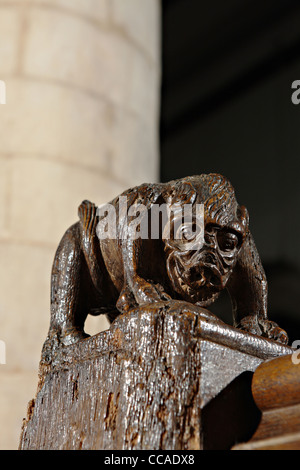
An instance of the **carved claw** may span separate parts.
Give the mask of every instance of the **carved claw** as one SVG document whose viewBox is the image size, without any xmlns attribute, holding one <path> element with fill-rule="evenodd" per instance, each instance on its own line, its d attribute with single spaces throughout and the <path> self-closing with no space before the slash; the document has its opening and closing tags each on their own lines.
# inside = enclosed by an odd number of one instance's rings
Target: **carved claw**
<svg viewBox="0 0 300 470">
<path fill-rule="evenodd" d="M 240 323 L 237 327 L 242 330 L 260 336 L 265 337 L 284 344 L 288 344 L 288 336 L 286 332 L 278 326 L 275 322 L 258 318 L 256 315 L 250 315 L 242 319 Z"/>
</svg>

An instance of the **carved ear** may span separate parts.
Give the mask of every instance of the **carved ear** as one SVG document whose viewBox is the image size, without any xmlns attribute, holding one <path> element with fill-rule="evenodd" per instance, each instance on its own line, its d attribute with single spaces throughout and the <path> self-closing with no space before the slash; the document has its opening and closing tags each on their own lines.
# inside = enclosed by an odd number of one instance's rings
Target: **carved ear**
<svg viewBox="0 0 300 470">
<path fill-rule="evenodd" d="M 245 233 L 246 232 L 248 231 L 249 223 L 249 214 L 247 208 L 244 206 L 238 206 L 237 214 L 240 221 L 245 229 Z"/>
</svg>

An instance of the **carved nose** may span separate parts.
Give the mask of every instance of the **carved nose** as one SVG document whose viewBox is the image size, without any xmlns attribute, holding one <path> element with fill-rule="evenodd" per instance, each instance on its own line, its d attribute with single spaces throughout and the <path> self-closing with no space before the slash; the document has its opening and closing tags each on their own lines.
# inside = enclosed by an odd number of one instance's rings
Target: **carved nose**
<svg viewBox="0 0 300 470">
<path fill-rule="evenodd" d="M 207 271 L 206 273 L 206 277 L 208 281 L 208 283 L 216 287 L 221 286 L 221 279 L 215 274 L 211 271 Z"/>
<path fill-rule="evenodd" d="M 189 276 L 190 280 L 194 281 L 198 281 L 202 279 L 203 275 L 200 270 L 196 267 L 192 267 L 189 271 Z"/>
<path fill-rule="evenodd" d="M 210 252 L 205 252 L 201 258 L 201 261 L 205 263 L 206 264 L 212 264 L 216 265 L 217 264 L 217 260 L 214 254 Z"/>
</svg>

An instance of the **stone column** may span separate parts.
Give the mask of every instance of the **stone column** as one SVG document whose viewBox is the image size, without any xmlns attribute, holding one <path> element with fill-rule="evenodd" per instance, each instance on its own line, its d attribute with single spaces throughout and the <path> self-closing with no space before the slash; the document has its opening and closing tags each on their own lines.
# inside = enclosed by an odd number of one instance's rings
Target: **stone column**
<svg viewBox="0 0 300 470">
<path fill-rule="evenodd" d="M 158 178 L 158 131 L 160 64 L 160 1 L 154 0 L 0 0 L 0 79 L 6 83 L 6 105 L 0 105 L 0 286 L 0 340 L 6 343 L 6 365 L 0 365 L 0 449 L 17 448 L 21 424 L 28 401 L 35 391 L 41 347 L 47 333 L 49 322 L 50 273 L 55 249 L 65 230 L 77 220 L 77 206 L 86 198 L 98 204 L 106 202 L 128 187 L 146 182 L 155 182 Z M 90 325 L 90 333 L 103 329 L 107 325 L 99 323 Z"/>
</svg>

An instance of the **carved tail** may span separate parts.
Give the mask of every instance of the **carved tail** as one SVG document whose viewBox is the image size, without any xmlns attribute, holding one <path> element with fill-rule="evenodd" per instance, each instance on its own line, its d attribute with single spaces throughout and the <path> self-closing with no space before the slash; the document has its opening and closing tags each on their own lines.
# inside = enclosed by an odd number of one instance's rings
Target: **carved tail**
<svg viewBox="0 0 300 470">
<path fill-rule="evenodd" d="M 98 292 L 102 291 L 100 285 L 103 278 L 103 272 L 101 260 L 102 260 L 99 241 L 96 234 L 97 221 L 97 208 L 95 204 L 85 200 L 79 207 L 78 212 L 82 234 L 82 239 L 81 246 L 91 277 L 93 283 Z"/>
</svg>

